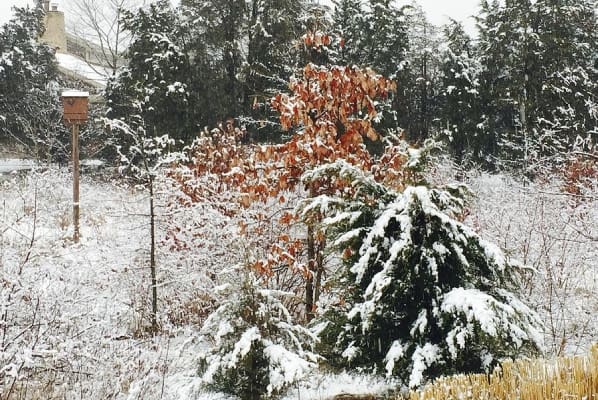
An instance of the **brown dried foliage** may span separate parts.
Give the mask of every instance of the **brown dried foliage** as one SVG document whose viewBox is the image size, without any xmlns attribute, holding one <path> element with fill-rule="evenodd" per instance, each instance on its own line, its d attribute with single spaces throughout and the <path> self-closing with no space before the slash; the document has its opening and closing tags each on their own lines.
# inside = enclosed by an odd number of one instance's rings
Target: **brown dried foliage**
<svg viewBox="0 0 598 400">
<path fill-rule="evenodd" d="M 589 190 L 596 189 L 598 184 L 598 154 L 581 154 L 576 156 L 565 165 L 563 172 L 565 184 L 563 190 L 570 194 L 581 196 Z"/>
<path fill-rule="evenodd" d="M 298 129 L 288 142 L 275 145 L 241 145 L 238 140 L 244 135 L 243 131 L 230 124 L 209 132 L 203 132 L 192 151 L 194 162 L 188 166 L 191 176 L 176 177 L 191 202 L 205 201 L 221 193 L 235 191 L 240 209 L 225 211 L 232 214 L 257 203 L 270 204 L 275 200 L 284 205 L 288 195 L 299 190 L 303 173 L 311 168 L 341 159 L 371 172 L 381 181 L 404 182 L 402 167 L 406 161 L 404 153 L 391 148 L 377 164 L 364 145 L 364 137 L 377 141 L 378 135 L 373 126 L 373 120 L 377 117 L 376 100 L 387 98 L 396 88 L 395 83 L 368 69 L 340 66 L 326 67 L 309 64 L 303 69 L 302 78 L 290 81 L 291 94 L 279 94 L 272 99 L 271 106 L 280 113 L 280 123 L 285 130 Z M 313 273 L 313 268 L 308 268 L 309 260 L 299 261 L 305 257 L 304 242 L 286 235 L 270 236 L 269 256 L 254 263 L 253 268 L 268 279 L 276 279 L 281 266 L 303 276 Z M 351 187 L 349 182 L 323 180 L 306 189 L 311 197 L 326 193 L 330 194 Z M 290 211 L 285 211 L 277 217 L 276 224 L 289 227 L 299 219 Z M 241 231 L 248 237 L 255 237 L 264 233 L 256 231 L 256 224 L 247 221 L 240 224 Z M 328 44 L 331 39 L 321 35 L 310 34 L 305 40 L 319 46 Z M 210 186 L 189 184 L 202 176 L 213 175 L 216 181 Z M 271 217 L 264 214 L 256 217 L 264 219 Z"/>
</svg>

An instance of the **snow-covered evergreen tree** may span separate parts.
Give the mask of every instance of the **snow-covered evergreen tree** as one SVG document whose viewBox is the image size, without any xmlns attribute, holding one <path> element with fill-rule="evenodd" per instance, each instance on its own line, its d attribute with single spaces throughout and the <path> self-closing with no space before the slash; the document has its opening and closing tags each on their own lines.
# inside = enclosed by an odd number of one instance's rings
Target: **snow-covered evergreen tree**
<svg viewBox="0 0 598 400">
<path fill-rule="evenodd" d="M 364 34 L 363 29 L 365 22 L 363 0 L 334 0 L 334 11 L 332 16 L 333 22 L 333 28 L 335 32 L 341 39 L 341 43 L 337 62 L 341 65 L 350 65 L 355 64 L 359 66 L 361 58 L 360 52 L 363 47 Z"/>
<path fill-rule="evenodd" d="M 509 161 L 531 173 L 549 162 L 560 163 L 565 152 L 570 151 L 577 136 L 596 136 L 596 81 L 597 25 L 595 0 L 526 0 L 524 1 L 482 2 L 482 13 L 478 19 L 480 31 L 479 49 L 483 68 L 481 76 L 482 104 L 486 104 L 485 117 L 482 125 L 488 140 L 488 148 L 491 153 Z"/>
<path fill-rule="evenodd" d="M 299 52 L 297 46 L 297 41 L 304 33 L 301 19 L 305 12 L 305 2 L 294 0 L 252 0 L 249 5 L 247 27 L 244 33 L 247 43 L 247 50 L 242 74 L 244 93 L 242 108 L 243 120 L 252 137 L 259 140 L 268 140 L 279 136 L 281 130 L 276 117 L 269 106 L 270 99 L 278 93 L 283 92 L 287 89 L 289 78 L 298 71 Z"/>
<path fill-rule="evenodd" d="M 338 57 L 335 61 L 341 65 L 368 67 L 385 76 L 397 82 L 397 92 L 389 100 L 378 104 L 381 113 L 376 127 L 381 130 L 396 129 L 399 125 L 403 128 L 408 128 L 410 115 L 409 99 L 406 81 L 410 79 L 406 58 L 409 45 L 407 32 L 408 28 L 405 7 L 397 7 L 395 2 L 387 0 L 344 0 L 335 2 L 335 9 L 333 15 L 333 28 L 341 39 L 341 45 Z"/>
<path fill-rule="evenodd" d="M 423 8 L 413 1 L 406 11 L 408 30 L 409 50 L 406 58 L 409 64 L 409 70 L 403 82 L 398 82 L 399 87 L 404 86 L 404 95 L 408 100 L 407 108 L 408 112 L 407 120 L 402 125 L 406 130 L 407 137 L 413 142 L 417 141 L 422 142 L 431 137 L 434 132 L 433 122 L 438 113 L 437 96 L 441 62 L 439 49 L 440 43 L 440 32 L 438 28 L 429 22 Z"/>
<path fill-rule="evenodd" d="M 219 288 L 217 293 L 221 295 L 221 304 L 206 320 L 201 331 L 208 347 L 205 353 L 200 354 L 200 372 L 205 383 L 219 390 L 237 395 L 248 400 L 268 398 L 281 392 L 290 385 L 304 378 L 317 365 L 318 357 L 313 351 L 316 339 L 310 331 L 303 327 L 294 323 L 292 317 L 280 299 L 288 293 L 260 288 L 259 280 L 250 271 L 236 271 L 243 275 L 241 284 L 235 283 Z"/>
<path fill-rule="evenodd" d="M 440 109 L 439 114 L 442 134 L 447 140 L 447 146 L 451 151 L 458 162 L 467 159 L 479 160 L 483 152 L 484 138 L 477 126 L 481 119 L 481 107 L 479 94 L 480 86 L 479 77 L 481 70 L 481 66 L 471 39 L 465 32 L 462 24 L 456 21 L 451 21 L 444 29 L 444 33 L 446 46 L 442 54 L 441 76 Z"/>
<path fill-rule="evenodd" d="M 597 4 L 595 0 L 584 0 L 576 1 L 568 0 L 554 1 L 540 0 L 535 5 L 539 26 L 538 31 L 543 44 L 543 60 L 540 66 L 542 73 L 541 95 L 539 99 L 537 120 L 532 137 L 531 149 L 535 158 L 548 157 L 553 158 L 553 164 L 562 162 L 573 148 L 576 141 L 581 138 L 594 143 L 598 143 L 598 64 L 598 31 Z"/>
<path fill-rule="evenodd" d="M 502 359 L 536 352 L 541 346 L 540 321 L 536 314 L 518 298 L 518 277 L 524 267 L 509 260 L 496 246 L 485 241 L 457 219 L 464 204 L 457 187 L 449 190 L 431 189 L 423 185 L 407 187 L 401 194 L 375 182 L 368 174 L 342 161 L 317 168 L 303 177 L 308 181 L 324 176 L 352 183 L 345 197 L 318 197 L 302 205 L 304 214 L 316 211 L 329 216 L 324 221 L 329 233 L 334 233 L 335 243 L 344 258 L 340 287 L 339 305 L 321 337 L 335 340 L 334 346 L 347 366 L 369 368 L 399 377 L 411 387 L 420 386 L 427 378 L 458 372 L 488 371 Z M 416 165 L 420 153 L 412 149 L 410 165 Z"/>
<path fill-rule="evenodd" d="M 109 109 L 108 118 L 121 118 L 131 124 L 140 116 L 148 136 L 162 136 L 166 134 L 175 139 L 185 139 L 190 130 L 187 83 L 189 78 L 187 71 L 188 58 L 179 45 L 181 26 L 179 16 L 167 0 L 160 0 L 150 5 L 149 9 L 141 9 L 137 12 L 123 12 L 123 26 L 132 33 L 128 64 L 120 70 L 118 75 L 109 81 L 106 93 Z"/>
<path fill-rule="evenodd" d="M 45 158 L 64 157 L 64 142 L 60 138 L 69 138 L 62 123 L 61 106 L 59 98 L 57 67 L 53 49 L 49 46 L 37 41 L 43 31 L 43 8 L 40 1 L 32 8 L 14 8 L 14 18 L 0 28 L 0 141 L 15 143 L 34 156 Z"/>
</svg>

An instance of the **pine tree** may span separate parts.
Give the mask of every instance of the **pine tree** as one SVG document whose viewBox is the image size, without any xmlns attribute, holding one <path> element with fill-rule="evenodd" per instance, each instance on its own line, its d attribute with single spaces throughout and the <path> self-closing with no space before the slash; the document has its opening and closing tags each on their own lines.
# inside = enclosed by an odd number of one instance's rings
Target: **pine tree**
<svg viewBox="0 0 598 400">
<path fill-rule="evenodd" d="M 202 35 L 210 46 L 209 50 L 213 57 L 212 62 L 218 67 L 218 75 L 222 82 L 223 91 L 219 94 L 225 98 L 223 119 L 240 115 L 242 110 L 241 106 L 244 100 L 243 86 L 239 79 L 242 65 L 244 61 L 242 47 L 248 20 L 247 2 L 243 0 L 214 0 L 197 2 L 199 15 L 203 20 Z"/>
<path fill-rule="evenodd" d="M 401 122 L 401 126 L 405 128 L 407 138 L 412 142 L 417 142 L 421 143 L 432 136 L 435 129 L 433 122 L 438 113 L 437 99 L 441 61 L 439 57 L 440 42 L 438 29 L 428 21 L 424 11 L 419 5 L 413 3 L 408 9 L 407 19 L 409 38 L 409 50 L 407 54 L 408 68 L 403 75 L 403 82 L 398 82 L 400 86 L 404 86 L 403 95 L 407 102 L 407 113 Z"/>
<path fill-rule="evenodd" d="M 130 124 L 139 123 L 150 137 L 168 135 L 175 139 L 186 139 L 192 129 L 189 112 L 188 99 L 188 71 L 189 59 L 178 43 L 180 36 L 180 20 L 176 12 L 172 9 L 168 0 L 160 0 L 151 4 L 147 10 L 139 9 L 137 13 L 123 12 L 123 25 L 133 36 L 129 51 L 129 62 L 108 84 L 106 91 L 109 106 L 108 117 L 114 119 L 124 119 Z"/>
<path fill-rule="evenodd" d="M 363 0 L 338 0 L 334 2 L 334 11 L 332 16 L 334 33 L 339 36 L 341 41 L 339 55 L 336 61 L 340 65 L 361 65 L 363 61 L 364 33 L 362 29 L 366 24 L 365 20 Z"/>
<path fill-rule="evenodd" d="M 260 141 L 271 140 L 280 135 L 280 126 L 267 103 L 276 94 L 286 89 L 288 80 L 298 69 L 299 53 L 297 49 L 298 38 L 304 33 L 301 24 L 301 18 L 305 12 L 303 1 L 289 0 L 252 0 L 250 4 L 249 17 L 246 33 L 248 42 L 246 62 L 243 68 L 244 100 L 242 113 L 252 136 Z"/>
<path fill-rule="evenodd" d="M 39 43 L 38 39 L 43 31 L 43 6 L 39 1 L 34 8 L 14 8 L 15 16 L 0 29 L 0 140 L 18 143 L 33 155 L 46 158 L 51 157 L 63 157 L 62 151 L 65 144 L 59 138 L 68 137 L 62 124 L 61 108 L 58 90 L 58 72 L 53 50 L 45 44 Z"/>
<path fill-rule="evenodd" d="M 535 353 L 541 346 L 540 321 L 537 315 L 517 298 L 518 278 L 523 269 L 519 264 L 509 261 L 497 247 L 483 240 L 474 232 L 455 218 L 464 206 L 457 187 L 449 190 L 431 189 L 423 185 L 407 186 L 403 192 L 396 192 L 377 182 L 368 174 L 344 162 L 340 161 L 314 169 L 303 177 L 307 182 L 324 177 L 349 183 L 347 197 L 317 198 L 303 204 L 304 213 L 317 211 L 328 215 L 323 221 L 345 261 L 341 271 L 338 306 L 322 336 L 331 339 L 345 366 L 368 368 L 398 377 L 411 387 L 417 387 L 429 378 L 452 373 L 488 371 L 503 358 Z M 415 166 L 424 154 L 412 148 L 407 166 Z"/>
<path fill-rule="evenodd" d="M 196 125 L 200 128 L 216 125 L 230 118 L 238 118 L 257 140 L 269 140 L 281 130 L 266 103 L 273 94 L 282 90 L 297 66 L 297 47 L 295 42 L 302 33 L 302 18 L 305 12 L 304 1 L 242 0 L 183 0 L 180 5 L 187 31 L 184 47 L 191 61 L 190 66 L 191 80 L 189 84 L 190 103 L 194 105 Z"/>
<path fill-rule="evenodd" d="M 457 162 L 461 162 L 467 159 L 475 161 L 480 161 L 484 138 L 483 133 L 477 126 L 481 120 L 480 89 L 479 77 L 481 70 L 471 39 L 465 32 L 461 23 L 453 21 L 445 27 L 444 33 L 446 46 L 442 55 L 440 105 L 439 115 L 442 132 Z"/>
<path fill-rule="evenodd" d="M 520 111 L 526 110 L 518 106 L 527 104 L 525 98 L 531 96 L 530 79 L 525 77 L 534 61 L 534 53 L 529 42 L 533 41 L 533 46 L 537 47 L 536 36 L 530 37 L 531 29 L 529 25 L 532 20 L 530 13 L 531 2 L 527 0 L 519 2 L 509 1 L 503 6 L 496 0 L 491 3 L 487 1 L 482 2 L 482 13 L 478 19 L 478 25 L 480 32 L 480 53 L 483 69 L 481 76 L 483 103 L 487 105 L 484 113 L 485 117 L 482 122 L 486 138 L 485 153 L 495 157 L 518 153 L 514 158 L 522 159 L 521 152 L 527 131 L 526 118 L 521 118 Z"/>
<path fill-rule="evenodd" d="M 342 65 L 356 65 L 362 67 L 368 67 L 385 76 L 397 81 L 398 92 L 391 98 L 380 105 L 381 111 L 377 127 L 382 131 L 397 129 L 399 125 L 404 128 L 408 126 L 409 104 L 405 96 L 408 76 L 408 65 L 406 58 L 409 46 L 405 8 L 399 8 L 390 0 L 344 0 L 336 3 L 336 7 L 333 16 L 334 29 L 341 38 L 341 48 L 337 62 Z"/>
<path fill-rule="evenodd" d="M 286 293 L 260 288 L 258 279 L 250 272 L 241 272 L 244 276 L 241 284 L 232 284 L 218 289 L 222 298 L 221 305 L 205 321 L 201 332 L 209 347 L 205 353 L 200 354 L 201 370 L 203 381 L 219 390 L 250 400 L 267 398 L 280 393 L 290 385 L 305 377 L 308 372 L 314 368 L 319 358 L 312 352 L 316 338 L 305 328 L 294 323 L 290 314 L 279 298 Z"/>
<path fill-rule="evenodd" d="M 513 161 L 515 166 L 523 166 L 526 171 L 532 173 L 548 162 L 558 162 L 571 147 L 577 135 L 593 135 L 596 125 L 595 110 L 596 98 L 595 94 L 596 14 L 594 1 L 549 0 L 532 2 L 533 1 L 508 1 L 503 5 L 496 1 L 490 4 L 486 1 L 482 3 L 482 14 L 478 20 L 480 28 L 480 51 L 483 68 L 481 76 L 482 103 L 487 104 L 483 126 L 489 138 L 487 153 Z"/>
<path fill-rule="evenodd" d="M 542 43 L 543 55 L 541 67 L 543 71 L 542 79 L 541 95 L 538 99 L 536 125 L 531 146 L 536 158 L 549 157 L 557 164 L 565 160 L 579 137 L 595 144 L 598 139 L 598 72 L 595 63 L 598 58 L 598 27 L 595 1 L 572 1 L 568 0 L 552 1 L 542 0 L 535 3 L 535 10 L 539 24 L 538 32 Z"/>
</svg>

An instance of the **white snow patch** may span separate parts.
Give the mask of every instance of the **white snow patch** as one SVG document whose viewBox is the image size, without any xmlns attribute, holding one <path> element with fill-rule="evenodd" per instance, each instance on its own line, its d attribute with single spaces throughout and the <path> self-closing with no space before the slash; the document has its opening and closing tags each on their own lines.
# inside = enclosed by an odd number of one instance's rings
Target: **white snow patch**
<svg viewBox="0 0 598 400">
<path fill-rule="evenodd" d="M 103 87 L 106 86 L 107 80 L 112 74 L 111 70 L 101 66 L 91 64 L 77 57 L 68 54 L 56 53 L 56 58 L 60 67 L 64 68 L 66 70 L 74 73 L 90 81 L 94 82 Z"/>
</svg>

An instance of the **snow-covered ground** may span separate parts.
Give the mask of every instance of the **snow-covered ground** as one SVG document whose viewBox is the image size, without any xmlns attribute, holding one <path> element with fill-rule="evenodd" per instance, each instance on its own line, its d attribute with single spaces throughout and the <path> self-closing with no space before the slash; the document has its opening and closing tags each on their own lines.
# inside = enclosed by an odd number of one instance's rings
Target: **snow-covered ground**
<svg viewBox="0 0 598 400">
<path fill-rule="evenodd" d="M 49 169 L 43 172 L 35 171 L 25 175 L 10 175 L 0 186 L 0 393 L 12 392 L 12 398 L 53 399 L 67 398 L 207 400 L 228 399 L 225 395 L 205 391 L 197 375 L 198 326 L 164 322 L 164 334 L 154 337 L 143 333 L 150 307 L 148 296 L 148 224 L 146 195 L 116 182 L 95 181 L 84 178 L 81 183 L 81 240 L 77 244 L 72 241 L 71 192 L 71 176 L 68 170 Z M 296 389 L 288 398 L 323 399 L 331 395 L 349 391 L 365 393 L 389 390 L 389 383 L 372 378 L 343 375 L 339 377 L 318 376 Z M 189 289 L 194 276 L 184 271 L 171 273 L 159 275 L 172 281 L 161 287 L 161 310 L 184 295 L 168 291 L 168 285 L 181 292 Z M 182 265 L 158 265 L 163 269 L 178 270 Z"/>
<path fill-rule="evenodd" d="M 0 390 L 16 398 L 47 399 L 174 399 L 224 400 L 230 397 L 204 390 L 198 377 L 199 325 L 188 314 L 174 315 L 172 311 L 185 307 L 195 310 L 189 300 L 201 295 L 202 275 L 198 270 L 207 266 L 217 276 L 224 264 L 235 256 L 227 253 L 224 240 L 216 241 L 221 226 L 201 233 L 215 247 L 196 248 L 192 257 L 172 251 L 168 241 L 163 241 L 159 253 L 160 307 L 163 332 L 155 338 L 145 333 L 149 310 L 147 197 L 145 193 L 118 182 L 84 179 L 81 184 L 81 242 L 73 243 L 71 221 L 71 178 L 69 170 L 49 169 L 17 175 L 8 174 L 0 184 Z M 481 175 L 471 178 L 469 183 L 478 195 L 467 222 L 484 236 L 537 269 L 539 273 L 527 283 L 528 300 L 537 307 L 547 324 L 546 337 L 549 354 L 585 352 L 589 344 L 598 340 L 598 283 L 597 200 L 573 205 L 554 188 L 534 186 L 525 188 L 506 178 Z M 393 388 L 394 383 L 368 376 L 343 374 L 339 375 L 317 375 L 289 391 L 285 399 L 328 399 L 340 393 L 381 393 Z M 199 219 L 211 223 L 207 215 L 195 216 L 181 214 L 184 220 Z M 159 221 L 173 220 L 170 213 Z"/>
<path fill-rule="evenodd" d="M 557 179 L 553 182 L 524 184 L 508 176 L 483 174 L 470 179 L 469 184 L 476 197 L 467 223 L 472 226 L 485 238 L 500 246 L 509 256 L 517 259 L 537 271 L 524 280 L 524 293 L 522 298 L 538 311 L 545 324 L 545 344 L 548 355 L 572 355 L 587 354 L 592 344 L 598 342 L 598 241 L 598 193 L 595 184 L 584 189 L 580 195 L 567 194 Z"/>
<path fill-rule="evenodd" d="M 4 174 L 23 170 L 27 170 L 32 169 L 35 165 L 35 161 L 26 159 L 2 158 L 0 158 L 0 174 Z"/>
</svg>

